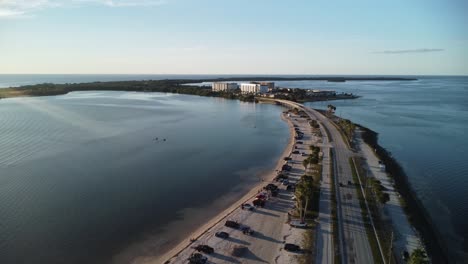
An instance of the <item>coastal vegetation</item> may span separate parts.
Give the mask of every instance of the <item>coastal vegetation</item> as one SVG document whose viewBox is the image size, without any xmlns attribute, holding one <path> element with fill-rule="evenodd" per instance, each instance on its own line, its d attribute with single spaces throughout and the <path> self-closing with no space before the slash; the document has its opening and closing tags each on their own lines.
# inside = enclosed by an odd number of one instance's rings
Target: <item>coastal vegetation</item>
<svg viewBox="0 0 468 264">
<path fill-rule="evenodd" d="M 376 237 L 372 229 L 371 221 L 370 217 L 373 217 L 369 215 L 365 203 L 365 199 L 361 191 L 359 186 L 360 186 L 356 168 L 352 158 L 350 156 L 349 162 L 351 169 L 353 180 L 356 186 L 357 190 L 357 194 L 361 209 L 362 216 L 366 231 L 369 243 L 372 251 L 373 257 L 375 263 L 384 263 L 382 256 L 380 253 L 379 245 Z"/>
<path fill-rule="evenodd" d="M 373 177 L 367 177 L 366 180 L 366 186 L 368 185 L 372 188 L 373 192 L 377 199 L 381 204 L 384 204 L 390 200 L 389 194 L 385 192 L 385 187 L 382 186 L 381 182 Z"/>
<path fill-rule="evenodd" d="M 313 147 L 313 153 L 308 158 L 313 156 L 317 158 L 317 160 L 311 163 L 306 159 L 307 166 L 304 165 L 306 172 L 296 184 L 295 192 L 296 200 L 296 209 L 299 213 L 299 216 L 302 222 L 306 222 L 309 228 L 303 233 L 303 245 L 307 248 L 314 248 L 315 240 L 315 223 L 313 220 L 318 217 L 320 192 L 320 181 L 322 170 L 322 166 L 319 162 L 319 158 L 318 154 L 320 151 L 320 147 L 310 146 Z M 312 263 L 314 258 L 314 254 L 302 254 L 298 259 L 300 263 Z"/>
<path fill-rule="evenodd" d="M 408 218 L 411 223 L 418 231 L 421 235 L 424 243 L 428 251 L 433 263 L 448 263 L 448 249 L 441 246 L 443 245 L 439 240 L 440 234 L 436 234 L 437 230 L 433 225 L 427 213 L 421 203 L 412 190 L 411 186 L 403 169 L 390 152 L 378 144 L 378 133 L 375 132 L 361 125 L 357 125 L 362 131 L 362 137 L 365 143 L 371 147 L 379 158 L 385 165 L 386 171 L 394 180 L 395 186 L 401 196 L 403 201 L 402 205 L 405 212 L 408 216 Z"/>
<path fill-rule="evenodd" d="M 45 83 L 0 89 L 0 99 L 4 98 L 26 96 L 46 96 L 66 94 L 73 91 L 88 91 L 92 90 L 115 91 L 163 92 L 164 93 L 173 93 L 217 97 L 221 97 L 231 99 L 238 99 L 244 101 L 255 101 L 254 95 L 242 95 L 239 91 L 229 92 L 213 92 L 210 87 L 202 87 L 193 84 L 199 83 L 210 82 L 245 81 L 245 80 L 258 81 L 289 81 L 312 80 L 354 80 L 359 81 L 366 80 L 370 80 L 374 81 L 379 80 L 405 80 L 410 81 L 415 79 L 409 78 L 387 77 L 282 77 L 272 76 L 262 77 L 246 76 L 244 77 L 222 78 L 188 79 L 175 79 L 153 80 L 117 81 L 81 83 L 69 83 L 61 84 Z M 286 89 L 289 91 L 283 95 L 284 99 L 295 101 L 305 101 L 308 99 L 312 101 L 334 99 L 332 98 L 307 98 L 306 91 L 302 89 Z M 279 95 L 280 100 L 282 95 Z M 338 97 L 335 99 L 342 99 Z"/>
<path fill-rule="evenodd" d="M 356 172 L 361 178 L 364 190 L 365 197 L 373 223 L 379 239 L 380 244 L 385 251 L 384 253 L 386 257 L 390 256 L 390 263 L 393 263 L 397 257 L 392 250 L 390 250 L 393 238 L 392 236 L 393 228 L 391 222 L 382 218 L 382 210 L 383 206 L 389 199 L 389 194 L 384 192 L 384 188 L 381 184 L 381 182 L 372 177 L 367 177 L 367 170 L 365 167 L 365 161 L 361 158 L 355 158 L 353 161 L 355 166 Z M 361 192 L 360 187 L 357 192 Z"/>
<path fill-rule="evenodd" d="M 420 248 L 416 249 L 411 253 L 411 254 L 408 261 L 408 264 L 429 264 L 430 262 L 424 250 Z"/>
<path fill-rule="evenodd" d="M 170 93 L 194 95 L 212 97 L 220 97 L 230 99 L 238 99 L 242 101 L 247 101 L 251 102 L 255 101 L 254 95 L 248 94 L 243 94 L 239 91 L 231 92 L 213 92 L 210 87 L 204 87 L 189 85 L 185 85 L 186 81 L 170 80 L 149 80 L 147 81 L 129 81 L 107 82 L 78 83 L 56 84 L 48 83 L 23 86 L 15 88 L 0 89 L 0 98 L 16 97 L 21 96 L 41 96 L 66 94 L 73 91 L 93 91 L 97 90 L 102 91 L 123 91 L 146 92 L 155 92 Z"/>
</svg>

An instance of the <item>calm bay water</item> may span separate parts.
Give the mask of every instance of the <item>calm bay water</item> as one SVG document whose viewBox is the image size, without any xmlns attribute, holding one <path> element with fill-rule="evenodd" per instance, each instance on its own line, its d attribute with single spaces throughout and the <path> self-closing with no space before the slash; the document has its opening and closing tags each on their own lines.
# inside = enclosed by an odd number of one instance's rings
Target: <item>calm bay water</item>
<svg viewBox="0 0 468 264">
<path fill-rule="evenodd" d="M 286 145 L 289 137 L 287 125 L 280 118 L 281 108 L 273 105 L 245 103 L 231 100 L 156 93 L 100 92 L 75 92 L 64 96 L 4 99 L 0 101 L 0 263 L 88 263 L 123 262 L 137 255 L 155 255 L 173 242 L 185 237 L 191 229 L 201 224 L 243 194 L 248 186 L 259 181 L 258 174 L 273 166 Z"/>
<path fill-rule="evenodd" d="M 273 106 L 246 104 L 218 99 L 174 95 L 96 92 L 92 93 L 75 93 L 57 97 L 4 100 L 0 101 L 0 165 L 0 215 L 7 215 L 5 224 L 0 223 L 0 256 L 11 256 L 17 251 L 48 253 L 56 259 L 67 256 L 86 259 L 84 252 L 76 249 L 81 247 L 95 254 L 115 250 L 110 246 L 105 250 L 101 243 L 115 240 L 114 246 L 127 243 L 129 239 L 147 229 L 153 230 L 155 221 L 168 222 L 183 217 L 173 209 L 198 207 L 225 192 L 241 193 L 241 187 L 256 179 L 249 176 L 270 165 L 281 151 L 287 137 L 286 125 L 278 118 L 280 109 Z M 332 83 L 317 81 L 276 82 L 278 86 L 325 89 L 358 94 L 361 99 L 330 102 L 337 107 L 337 114 L 379 132 L 379 143 L 393 153 L 404 168 L 417 195 L 422 201 L 450 252 L 462 260 L 468 249 L 468 225 L 464 222 L 468 217 L 468 141 L 465 136 L 468 129 L 468 77 L 420 77 L 418 81 L 358 82 Z M 0 87 L 49 82 L 57 83 L 120 80 L 221 77 L 226 76 L 135 75 L 0 75 Z M 155 136 L 168 138 L 167 144 L 151 142 Z M 329 101 L 307 104 L 317 108 L 325 108 Z M 181 194 L 188 194 L 197 199 L 180 199 Z M 206 189 L 214 194 L 206 198 Z M 159 199 L 164 199 L 166 203 L 158 203 Z M 44 239 L 44 245 L 37 246 Z"/>
</svg>

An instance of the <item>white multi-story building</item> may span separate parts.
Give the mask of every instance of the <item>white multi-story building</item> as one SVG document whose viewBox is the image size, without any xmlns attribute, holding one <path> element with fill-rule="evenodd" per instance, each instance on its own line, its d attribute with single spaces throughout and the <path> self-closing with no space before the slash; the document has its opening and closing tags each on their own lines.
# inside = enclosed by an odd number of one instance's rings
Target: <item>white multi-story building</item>
<svg viewBox="0 0 468 264">
<path fill-rule="evenodd" d="M 215 92 L 222 91 L 231 91 L 237 89 L 237 83 L 233 83 L 217 82 L 213 82 L 212 87 L 212 91 L 217 91 Z"/>
<path fill-rule="evenodd" d="M 251 93 L 255 94 L 262 93 L 267 93 L 268 91 L 268 85 L 266 85 L 255 83 L 241 83 L 240 86 L 241 92 L 244 93 Z"/>
</svg>

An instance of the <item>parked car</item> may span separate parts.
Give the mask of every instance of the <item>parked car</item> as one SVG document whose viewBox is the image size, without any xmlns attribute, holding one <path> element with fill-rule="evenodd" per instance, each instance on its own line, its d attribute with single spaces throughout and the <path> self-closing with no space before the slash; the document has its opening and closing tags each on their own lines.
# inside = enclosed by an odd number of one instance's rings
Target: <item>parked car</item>
<svg viewBox="0 0 468 264">
<path fill-rule="evenodd" d="M 199 253 L 192 253 L 188 259 L 190 264 L 203 264 L 207 262 L 208 258 Z"/>
<path fill-rule="evenodd" d="M 276 184 L 271 184 L 271 183 L 267 185 L 262 189 L 273 191 L 279 188 L 278 187 L 278 186 L 274 185 Z"/>
<path fill-rule="evenodd" d="M 302 156 L 306 156 L 309 155 L 304 152 L 302 152 L 301 154 Z"/>
<path fill-rule="evenodd" d="M 278 194 L 278 189 L 271 191 L 271 195 L 274 197 L 276 197 Z"/>
<path fill-rule="evenodd" d="M 341 187 L 345 186 L 340 182 L 339 185 Z"/>
<path fill-rule="evenodd" d="M 352 182 L 350 181 L 348 181 L 348 185 L 352 185 Z"/>
<path fill-rule="evenodd" d="M 307 223 L 304 222 L 300 220 L 293 220 L 289 222 L 290 226 L 299 228 L 303 228 L 307 227 Z"/>
<path fill-rule="evenodd" d="M 229 238 L 229 234 L 226 232 L 220 231 L 222 232 L 216 232 L 215 235 L 217 237 L 225 239 Z"/>
<path fill-rule="evenodd" d="M 245 226 L 246 227 L 242 227 L 241 229 L 243 233 L 243 234 L 252 235 L 253 235 L 254 231 L 249 227 Z"/>
<path fill-rule="evenodd" d="M 293 184 L 288 184 L 286 188 L 286 190 L 294 190 L 295 189 L 295 185 Z"/>
<path fill-rule="evenodd" d="M 295 252 L 300 251 L 300 247 L 297 245 L 289 243 L 287 243 L 284 245 L 284 249 L 288 251 Z"/>
<path fill-rule="evenodd" d="M 251 210 L 251 211 L 255 209 L 254 208 L 251 204 L 242 204 L 242 209 Z"/>
<path fill-rule="evenodd" d="M 303 144 L 303 142 L 302 141 L 298 141 L 295 143 L 299 144 Z"/>
<path fill-rule="evenodd" d="M 299 151 L 296 150 L 291 153 L 295 154 L 299 154 Z M 296 147 L 297 147 L 297 146 L 296 145 Z"/>
<path fill-rule="evenodd" d="M 228 220 L 225 222 L 225 226 L 228 227 L 234 228 L 237 229 L 241 226 L 240 225 L 239 223 L 235 221 Z"/>
<path fill-rule="evenodd" d="M 287 161 L 291 160 L 291 157 L 285 157 L 284 160 Z"/>
<path fill-rule="evenodd" d="M 289 181 L 287 180 L 285 180 L 281 183 L 286 186 L 287 185 L 289 184 Z"/>
<path fill-rule="evenodd" d="M 209 254 L 210 254 L 214 253 L 214 249 L 211 247 L 207 245 L 197 245 L 195 248 L 195 250 Z"/>
<path fill-rule="evenodd" d="M 264 207 L 265 205 L 265 201 L 262 199 L 258 199 L 258 198 L 253 201 L 254 206 Z"/>
</svg>

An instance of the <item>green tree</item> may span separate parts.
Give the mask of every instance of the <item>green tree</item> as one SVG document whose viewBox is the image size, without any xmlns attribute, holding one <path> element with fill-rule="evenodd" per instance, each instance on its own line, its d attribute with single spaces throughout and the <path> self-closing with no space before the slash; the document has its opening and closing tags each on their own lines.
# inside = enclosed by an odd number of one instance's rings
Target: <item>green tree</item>
<svg viewBox="0 0 468 264">
<path fill-rule="evenodd" d="M 297 207 L 299 210 L 300 217 L 301 221 L 304 221 L 309 202 L 311 200 L 313 192 L 314 187 L 313 183 L 313 179 L 309 176 L 303 175 L 300 180 L 296 186 L 296 193 L 295 191 L 296 197 Z"/>
<path fill-rule="evenodd" d="M 420 248 L 417 248 L 419 249 L 415 249 L 411 254 L 408 263 L 411 264 L 429 264 L 430 262 L 424 250 Z"/>
</svg>

